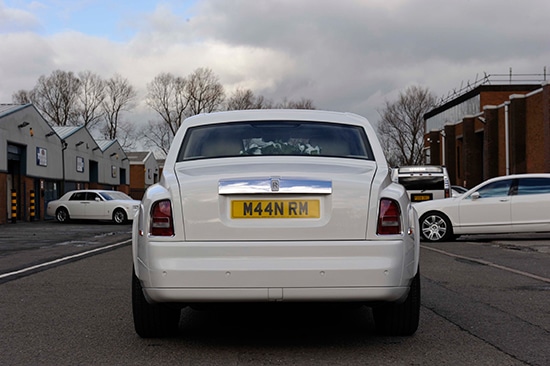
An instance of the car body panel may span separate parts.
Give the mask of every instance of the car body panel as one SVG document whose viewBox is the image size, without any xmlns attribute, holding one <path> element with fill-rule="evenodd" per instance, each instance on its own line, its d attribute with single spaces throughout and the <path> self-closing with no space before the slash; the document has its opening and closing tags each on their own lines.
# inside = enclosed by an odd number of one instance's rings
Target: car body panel
<svg viewBox="0 0 550 366">
<path fill-rule="evenodd" d="M 200 297 L 192 297 L 193 291 L 200 289 L 214 299 L 217 289 L 231 289 L 235 290 L 254 289 L 263 289 L 261 297 L 254 300 L 269 300 L 265 295 L 268 289 L 280 289 L 283 293 L 291 289 L 325 289 L 348 288 L 350 292 L 371 287 L 403 287 L 397 291 L 405 295 L 408 282 L 407 277 L 403 272 L 403 246 L 401 242 L 381 241 L 374 243 L 367 243 L 363 241 L 309 241 L 263 242 L 254 241 L 250 242 L 181 242 L 176 246 L 161 242 L 150 242 L 147 258 L 158 258 L 150 263 L 141 263 L 141 270 L 150 275 L 143 279 L 145 288 L 183 289 L 182 294 L 188 293 L 184 301 L 205 301 Z M 218 296 L 217 301 L 224 300 L 223 291 Z M 163 296 L 160 291 L 156 291 L 157 300 Z"/>
<path fill-rule="evenodd" d="M 483 226 L 482 230 L 486 230 L 491 233 L 498 232 L 506 232 L 511 230 L 511 197 L 492 197 L 474 200 L 470 198 L 466 197 L 462 199 L 458 198 L 459 206 L 459 217 L 457 221 L 457 226 L 466 230 L 474 230 L 478 226 Z"/>
<path fill-rule="evenodd" d="M 294 157 L 280 157 L 276 162 L 271 159 L 261 159 L 257 163 L 253 161 L 245 164 L 238 158 L 220 159 L 220 164 L 210 161 L 205 168 L 203 163 L 188 164 L 178 163 L 176 170 L 179 182 L 182 210 L 185 214 L 185 226 L 186 240 L 222 240 L 227 237 L 236 240 L 276 240 L 281 237 L 280 230 L 284 229 L 289 238 L 310 240 L 365 239 L 370 189 L 376 166 L 373 162 L 354 161 L 344 162 L 331 158 L 319 158 L 313 159 Z M 319 218 L 261 218 L 239 219 L 231 217 L 231 203 L 238 200 L 275 202 L 285 200 L 300 202 L 307 200 L 319 200 L 321 213 Z M 302 193 L 281 190 L 274 192 L 260 192 L 252 186 L 232 194 L 219 192 L 220 182 L 235 179 L 243 182 L 269 182 L 274 176 L 280 182 L 293 179 L 297 185 L 301 181 L 303 188 L 308 188 L 312 180 L 330 182 L 332 189 L 332 194 L 309 192 Z M 259 160 L 254 158 L 244 160 Z"/>
<path fill-rule="evenodd" d="M 550 223 L 550 192 L 547 194 L 539 194 L 519 196 L 511 196 L 511 214 L 513 226 L 514 229 L 525 227 L 532 230 L 540 230 L 539 227 L 543 228 L 547 228 Z"/>
</svg>

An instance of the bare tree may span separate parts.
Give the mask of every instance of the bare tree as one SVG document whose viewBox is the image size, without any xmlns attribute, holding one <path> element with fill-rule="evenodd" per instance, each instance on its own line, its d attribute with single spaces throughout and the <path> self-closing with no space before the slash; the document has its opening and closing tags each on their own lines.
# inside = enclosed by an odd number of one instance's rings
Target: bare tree
<svg viewBox="0 0 550 366">
<path fill-rule="evenodd" d="M 143 135 L 147 145 L 159 149 L 162 153 L 166 154 L 173 138 L 185 118 L 196 114 L 212 112 L 220 108 L 225 98 L 224 90 L 216 75 L 209 69 L 199 68 L 186 78 L 175 76 L 169 73 L 161 73 L 148 85 L 147 104 L 162 117 L 160 121 L 150 121 L 148 127 Z"/>
<path fill-rule="evenodd" d="M 424 114 L 435 106 L 436 98 L 428 89 L 416 86 L 411 86 L 399 94 L 397 101 L 393 102 L 386 101 L 384 109 L 380 112 L 381 120 L 379 121 L 377 130 L 383 147 L 389 162 L 392 166 L 405 165 L 417 165 L 422 164 L 423 158 Z"/>
<path fill-rule="evenodd" d="M 123 121 L 120 121 L 117 128 L 117 134 L 116 138 L 119 143 L 123 149 L 123 150 L 128 151 L 134 150 L 137 146 L 138 137 L 141 132 L 135 129 L 135 126 L 131 123 Z"/>
<path fill-rule="evenodd" d="M 225 98 L 225 94 L 223 86 L 216 75 L 209 68 L 198 68 L 188 77 L 185 89 L 187 99 L 189 103 L 187 113 L 188 116 L 196 115 L 202 113 L 209 113 L 219 109 Z"/>
<path fill-rule="evenodd" d="M 297 101 L 288 100 L 285 98 L 284 100 L 276 105 L 276 108 L 281 109 L 316 109 L 314 105 L 313 106 L 313 101 L 309 99 L 303 98 Z"/>
<path fill-rule="evenodd" d="M 127 111 L 133 107 L 137 94 L 134 88 L 127 79 L 117 74 L 105 82 L 105 90 L 106 96 L 102 103 L 102 107 L 106 124 L 103 130 L 103 134 L 106 138 L 111 140 L 116 139 L 121 116 L 122 112 Z"/>
<path fill-rule="evenodd" d="M 22 89 L 12 94 L 12 99 L 13 103 L 18 104 L 27 104 L 31 103 L 30 95 L 30 91 Z"/>
<path fill-rule="evenodd" d="M 30 93 L 30 99 L 40 112 L 51 122 L 56 125 L 63 126 L 77 123 L 79 114 L 78 107 L 78 99 L 80 85 L 80 81 L 73 73 L 59 70 L 54 70 L 50 76 L 40 76 L 36 85 Z"/>
<path fill-rule="evenodd" d="M 181 77 L 177 77 L 169 73 L 162 73 L 157 76 L 154 79 L 147 87 L 148 92 L 146 102 L 152 109 L 160 115 L 162 121 L 174 136 L 185 118 L 185 114 L 189 103 L 185 93 L 186 80 Z"/>
<path fill-rule="evenodd" d="M 90 71 L 85 71 L 78 74 L 80 82 L 80 91 L 78 95 L 78 98 L 80 102 L 80 114 L 83 124 L 90 129 L 94 127 L 102 120 L 104 113 L 101 107 L 105 97 L 105 83 L 98 75 L 93 73 Z"/>
<path fill-rule="evenodd" d="M 267 100 L 262 96 L 255 96 L 251 89 L 247 89 L 245 90 L 241 89 L 237 89 L 231 96 L 227 101 L 226 106 L 227 110 L 236 110 L 259 109 L 267 109 L 272 107 L 272 103 Z"/>
<path fill-rule="evenodd" d="M 144 141 L 144 146 L 150 148 L 154 150 L 161 155 L 166 156 L 172 142 L 174 135 L 170 129 L 168 124 L 157 121 L 149 121 L 148 126 L 143 129 L 140 134 Z"/>
</svg>

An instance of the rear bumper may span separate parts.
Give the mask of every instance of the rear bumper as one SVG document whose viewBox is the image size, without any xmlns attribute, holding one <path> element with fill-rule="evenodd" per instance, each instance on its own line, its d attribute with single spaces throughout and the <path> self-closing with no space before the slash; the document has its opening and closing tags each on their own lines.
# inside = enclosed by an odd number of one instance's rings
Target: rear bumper
<svg viewBox="0 0 550 366">
<path fill-rule="evenodd" d="M 396 301 L 406 296 L 410 281 L 416 272 L 413 240 L 371 241 L 287 242 L 185 242 L 151 241 L 141 237 L 141 242 L 134 243 L 136 273 L 142 284 L 146 298 L 151 302 L 232 302 L 242 301 L 257 302 L 280 301 Z"/>
<path fill-rule="evenodd" d="M 346 288 L 340 287 L 336 288 L 202 288 L 198 289 L 190 288 L 145 288 L 144 292 L 148 301 L 153 303 L 178 302 L 190 303 L 236 302 L 325 302 L 330 301 L 334 302 L 345 301 L 354 302 L 397 301 L 404 298 L 408 293 L 410 287 L 368 287 Z"/>
</svg>

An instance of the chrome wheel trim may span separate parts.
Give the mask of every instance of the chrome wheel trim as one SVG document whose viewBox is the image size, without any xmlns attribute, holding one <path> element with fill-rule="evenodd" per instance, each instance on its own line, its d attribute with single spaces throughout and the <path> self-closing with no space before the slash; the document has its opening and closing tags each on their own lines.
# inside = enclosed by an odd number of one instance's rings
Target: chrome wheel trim
<svg viewBox="0 0 550 366">
<path fill-rule="evenodd" d="M 124 222 L 125 218 L 125 214 L 120 210 L 116 210 L 114 214 L 114 219 L 115 223 L 120 224 Z"/>
<path fill-rule="evenodd" d="M 431 241 L 438 241 L 442 239 L 446 235 L 447 231 L 447 225 L 445 221 L 441 216 L 437 215 L 429 215 L 423 220 L 422 225 L 422 232 L 425 238 Z"/>
<path fill-rule="evenodd" d="M 67 220 L 68 214 L 65 209 L 59 209 L 56 214 L 56 217 L 57 221 L 61 222 L 65 222 Z"/>
</svg>

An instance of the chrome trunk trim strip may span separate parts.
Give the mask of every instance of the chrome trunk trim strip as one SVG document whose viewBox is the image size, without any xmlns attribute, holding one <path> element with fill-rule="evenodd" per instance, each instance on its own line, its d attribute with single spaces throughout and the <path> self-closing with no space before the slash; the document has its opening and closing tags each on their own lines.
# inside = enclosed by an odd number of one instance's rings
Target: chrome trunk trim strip
<svg viewBox="0 0 550 366">
<path fill-rule="evenodd" d="M 270 193 L 285 194 L 289 193 L 296 194 L 332 194 L 332 181 L 326 180 L 299 178 L 267 177 L 266 178 L 230 179 L 223 179 L 219 181 L 218 188 L 219 195 L 244 194 L 261 194 Z"/>
</svg>

